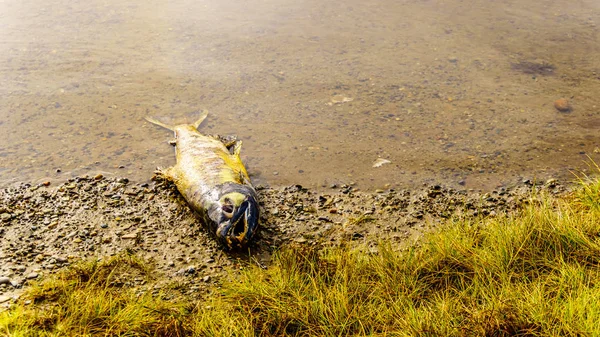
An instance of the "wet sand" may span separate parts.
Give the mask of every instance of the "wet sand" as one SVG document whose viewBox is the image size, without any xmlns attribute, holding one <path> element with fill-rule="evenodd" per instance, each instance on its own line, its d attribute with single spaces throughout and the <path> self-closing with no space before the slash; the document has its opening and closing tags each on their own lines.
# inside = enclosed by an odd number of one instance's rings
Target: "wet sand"
<svg viewBox="0 0 600 337">
<path fill-rule="evenodd" d="M 127 176 L 136 183 L 148 182 L 155 167 L 173 165 L 174 159 L 167 132 L 148 125 L 142 118 L 148 114 L 172 123 L 195 120 L 196 110 L 207 109 L 212 113 L 201 129 L 202 133 L 235 134 L 244 141 L 243 156 L 254 182 L 272 186 L 299 184 L 324 191 L 328 186 L 354 183 L 363 190 L 412 188 L 425 182 L 463 188 L 488 189 L 527 178 L 572 178 L 570 170 L 585 169 L 588 156 L 600 163 L 600 40 L 599 36 L 600 6 L 597 1 L 346 1 L 342 2 L 296 1 L 146 1 L 142 2 L 9 0 L 0 3 L 0 156 L 0 187 L 25 182 L 62 182 L 79 175 Z M 571 112 L 559 112 L 552 103 L 561 97 L 570 100 Z M 377 168 L 372 165 L 380 157 L 392 162 Z"/>
</svg>

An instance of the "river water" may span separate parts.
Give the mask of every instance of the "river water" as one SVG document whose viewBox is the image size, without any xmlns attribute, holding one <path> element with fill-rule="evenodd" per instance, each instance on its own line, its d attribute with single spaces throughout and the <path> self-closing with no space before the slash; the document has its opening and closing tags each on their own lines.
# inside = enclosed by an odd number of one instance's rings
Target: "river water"
<svg viewBox="0 0 600 337">
<path fill-rule="evenodd" d="M 169 131 L 146 123 L 143 116 L 151 115 L 169 123 L 193 122 L 200 109 L 211 111 L 200 131 L 211 134 L 234 134 L 244 141 L 242 156 L 255 183 L 274 185 L 299 184 L 316 188 L 353 183 L 365 190 L 408 187 L 428 182 L 482 189 L 525 178 L 572 177 L 570 170 L 585 170 L 590 157 L 600 163 L 600 2 L 596 0 L 505 0 L 437 1 L 367 0 L 327 1 L 269 0 L 176 0 L 172 1 L 60 0 L 0 0 L 0 187 L 20 182 L 59 182 L 75 175 L 97 174 L 126 176 L 137 181 L 148 181 L 155 167 L 174 164 Z M 572 110 L 560 113 L 552 103 L 559 98 L 567 98 Z M 390 162 L 373 168 L 379 158 Z"/>
</svg>

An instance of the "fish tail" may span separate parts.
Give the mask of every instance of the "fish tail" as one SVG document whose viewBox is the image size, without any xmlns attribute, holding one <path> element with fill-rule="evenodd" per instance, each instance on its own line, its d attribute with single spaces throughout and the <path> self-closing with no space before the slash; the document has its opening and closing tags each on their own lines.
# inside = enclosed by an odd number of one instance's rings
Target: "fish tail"
<svg viewBox="0 0 600 337">
<path fill-rule="evenodd" d="M 149 122 L 156 125 L 163 127 L 172 131 L 174 130 L 174 127 L 161 122 L 152 117 L 148 116 L 146 116 L 145 119 Z"/>
<path fill-rule="evenodd" d="M 208 114 L 208 110 L 203 110 L 200 114 L 199 118 L 195 121 L 192 125 L 197 129 L 207 116 Z"/>
</svg>

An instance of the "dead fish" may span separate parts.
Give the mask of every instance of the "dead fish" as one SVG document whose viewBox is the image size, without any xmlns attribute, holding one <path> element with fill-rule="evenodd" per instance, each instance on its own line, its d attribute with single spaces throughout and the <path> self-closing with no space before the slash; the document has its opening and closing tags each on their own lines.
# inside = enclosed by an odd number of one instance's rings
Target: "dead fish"
<svg viewBox="0 0 600 337">
<path fill-rule="evenodd" d="M 197 129 L 209 113 L 204 111 L 195 123 L 170 126 L 150 117 L 146 117 L 147 121 L 173 131 L 175 135 L 174 143 L 176 150 L 176 166 L 164 169 L 158 169 L 157 174 L 165 179 L 173 182 L 190 207 L 202 217 L 209 228 L 216 236 L 218 240 L 230 248 L 243 248 L 250 242 L 258 228 L 259 210 L 256 192 L 252 185 L 247 172 L 240 158 L 240 154 L 242 142 L 238 140 L 233 141 L 229 144 L 224 144 L 219 137 L 203 135 Z"/>
</svg>

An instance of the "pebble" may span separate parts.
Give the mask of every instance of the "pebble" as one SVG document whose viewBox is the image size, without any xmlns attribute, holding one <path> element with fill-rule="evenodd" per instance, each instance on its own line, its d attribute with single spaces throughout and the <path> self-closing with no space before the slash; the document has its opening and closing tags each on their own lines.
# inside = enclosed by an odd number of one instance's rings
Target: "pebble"
<svg viewBox="0 0 600 337">
<path fill-rule="evenodd" d="M 4 303 L 9 301 L 12 298 L 8 296 L 0 296 L 0 303 Z"/>
<path fill-rule="evenodd" d="M 35 272 L 31 273 L 26 276 L 26 279 L 34 279 L 38 278 L 39 274 Z"/>
<path fill-rule="evenodd" d="M 554 101 L 554 106 L 558 111 L 563 112 L 570 112 L 572 109 L 568 100 L 564 98 L 557 99 L 559 100 Z"/>
<path fill-rule="evenodd" d="M 138 235 L 136 234 L 138 233 L 132 233 L 128 234 L 121 236 L 122 239 L 136 239 Z"/>
<path fill-rule="evenodd" d="M 9 213 L 4 213 L 0 215 L 1 220 L 5 222 L 9 221 L 12 217 L 13 216 Z"/>
<path fill-rule="evenodd" d="M 207 282 L 206 283 L 210 281 L 211 277 L 208 275 L 206 276 L 205 276 L 202 278 L 203 282 Z"/>
<path fill-rule="evenodd" d="M 7 277 L 0 277 L 0 285 L 5 284 L 11 284 L 10 279 Z"/>
</svg>

